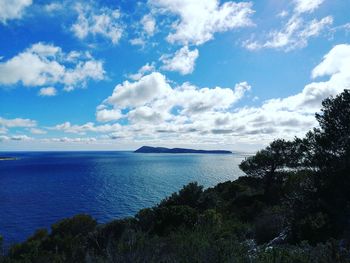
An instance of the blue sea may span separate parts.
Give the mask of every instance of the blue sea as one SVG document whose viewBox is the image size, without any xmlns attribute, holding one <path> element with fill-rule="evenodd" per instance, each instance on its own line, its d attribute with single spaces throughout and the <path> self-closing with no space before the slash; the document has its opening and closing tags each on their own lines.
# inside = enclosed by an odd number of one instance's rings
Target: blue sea
<svg viewBox="0 0 350 263">
<path fill-rule="evenodd" d="M 244 157 L 237 154 L 228 155 L 210 154 L 146 154 L 127 152 L 13 152 L 9 153 L 1 152 L 0 156 L 16 156 L 18 160 L 6 161 L 0 161 L 0 233 L 4 238 L 6 246 L 13 243 L 22 241 L 32 235 L 37 228 L 48 228 L 54 223 L 61 219 L 81 213 L 91 214 L 98 222 L 102 223 L 115 219 L 134 215 L 140 209 L 153 206 L 172 193 L 179 190 L 189 182 L 196 181 L 207 188 L 228 180 L 233 180 L 242 175 L 238 165 Z"/>
</svg>

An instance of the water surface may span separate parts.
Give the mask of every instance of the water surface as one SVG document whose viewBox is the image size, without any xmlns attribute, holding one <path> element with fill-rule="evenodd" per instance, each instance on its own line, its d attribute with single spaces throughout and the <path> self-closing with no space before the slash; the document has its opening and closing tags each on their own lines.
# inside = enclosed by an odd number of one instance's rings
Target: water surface
<svg viewBox="0 0 350 263">
<path fill-rule="evenodd" d="M 37 228 L 47 228 L 56 221 L 79 213 L 88 213 L 102 223 L 117 218 L 133 215 L 142 208 L 153 206 L 165 197 L 178 190 L 184 185 L 192 181 L 196 181 L 205 187 L 209 187 L 221 182 L 235 179 L 243 173 L 237 167 L 243 157 L 238 155 L 202 154 L 146 154 L 127 152 L 15 152 L 6 153 L 2 151 L 1 156 L 15 156 L 20 158 L 16 160 L 0 161 L 0 235 L 3 235 L 6 244 L 22 241 L 31 235 Z"/>
</svg>

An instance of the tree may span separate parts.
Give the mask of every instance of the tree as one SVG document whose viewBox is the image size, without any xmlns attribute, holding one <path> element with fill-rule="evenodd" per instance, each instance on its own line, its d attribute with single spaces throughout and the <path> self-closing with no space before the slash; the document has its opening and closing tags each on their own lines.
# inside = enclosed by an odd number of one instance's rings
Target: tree
<svg viewBox="0 0 350 263">
<path fill-rule="evenodd" d="M 343 90 L 345 91 L 334 98 L 332 97 L 325 99 L 322 104 L 323 107 L 321 113 L 315 114 L 320 126 L 320 129 L 316 130 L 316 143 L 322 147 L 322 154 L 326 157 L 325 159 L 326 163 L 320 164 L 321 167 L 327 166 L 328 168 L 337 170 L 347 168 L 350 166 L 350 90 Z"/>
<path fill-rule="evenodd" d="M 269 197 L 272 184 L 276 181 L 278 174 L 287 168 L 293 165 L 295 157 L 295 151 L 293 142 L 282 140 L 284 139 L 279 139 L 274 141 L 268 146 L 264 149 L 259 151 L 253 156 L 247 158 L 239 164 L 240 169 L 246 173 L 249 176 L 255 177 L 263 179 L 265 186 L 265 194 Z"/>
<path fill-rule="evenodd" d="M 0 234 L 0 263 L 2 259 L 4 253 L 3 252 L 3 238 Z"/>
<path fill-rule="evenodd" d="M 314 144 L 318 147 L 314 157 L 315 161 L 318 165 L 319 169 L 320 185 L 319 194 L 322 199 L 328 208 L 333 225 L 338 227 L 335 231 L 341 233 L 345 227 L 350 228 L 349 216 L 350 212 L 350 194 L 349 190 L 350 186 L 350 90 L 344 90 L 344 92 L 336 96 L 324 100 L 322 104 L 323 107 L 320 113 L 316 114 L 316 119 L 318 120 L 320 128 L 315 130 L 315 136 Z"/>
<path fill-rule="evenodd" d="M 292 227 L 297 240 L 304 239 L 317 242 L 331 236 L 338 237 L 344 233 L 345 229 L 350 229 L 350 223 L 349 219 L 350 211 L 350 194 L 349 190 L 350 186 L 350 90 L 344 90 L 344 92 L 335 97 L 329 97 L 322 102 L 322 108 L 320 112 L 316 114 L 316 118 L 320 126 L 307 133 L 304 139 L 300 139 L 299 143 L 303 146 L 301 150 L 302 154 L 302 165 L 309 168 L 309 173 L 302 175 L 300 183 L 293 188 L 292 208 L 289 210 L 293 212 L 292 221 Z M 307 185 L 307 189 L 298 189 L 298 187 Z"/>
</svg>

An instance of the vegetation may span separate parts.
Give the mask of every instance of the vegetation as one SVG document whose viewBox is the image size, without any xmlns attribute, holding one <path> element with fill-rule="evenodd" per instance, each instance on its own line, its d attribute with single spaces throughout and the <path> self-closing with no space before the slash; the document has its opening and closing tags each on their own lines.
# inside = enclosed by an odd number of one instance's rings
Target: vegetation
<svg viewBox="0 0 350 263">
<path fill-rule="evenodd" d="M 162 201 L 157 206 L 139 211 L 135 217 L 118 220 L 99 226 L 94 219 L 87 215 L 78 215 L 72 218 L 63 220 L 52 226 L 51 231 L 39 230 L 25 242 L 13 246 L 0 260 L 5 263 L 20 262 L 261 262 L 350 262 L 350 190 L 350 92 L 346 89 L 341 95 L 324 100 L 321 113 L 315 114 L 320 126 L 311 131 L 303 138 L 296 138 L 292 141 L 275 140 L 269 146 L 243 161 L 240 167 L 247 175 L 235 181 L 222 183 L 205 190 L 196 183 L 187 184 L 183 189 Z"/>
</svg>

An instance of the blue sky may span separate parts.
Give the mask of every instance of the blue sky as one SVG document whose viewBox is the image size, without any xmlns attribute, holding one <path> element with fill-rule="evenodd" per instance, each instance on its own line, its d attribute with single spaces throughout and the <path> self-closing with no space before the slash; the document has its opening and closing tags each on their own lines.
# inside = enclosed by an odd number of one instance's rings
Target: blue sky
<svg viewBox="0 0 350 263">
<path fill-rule="evenodd" d="M 246 151 L 255 150 L 277 137 L 290 138 L 301 136 L 316 124 L 313 114 L 320 109 L 321 101 L 328 96 L 337 94 L 350 87 L 350 19 L 348 15 L 350 2 L 341 0 L 300 0 L 228 1 L 210 0 L 86 1 L 0 0 L 0 81 L 0 150 L 129 150 L 145 145 L 180 146 L 212 149 L 217 148 Z"/>
</svg>

